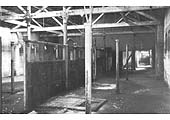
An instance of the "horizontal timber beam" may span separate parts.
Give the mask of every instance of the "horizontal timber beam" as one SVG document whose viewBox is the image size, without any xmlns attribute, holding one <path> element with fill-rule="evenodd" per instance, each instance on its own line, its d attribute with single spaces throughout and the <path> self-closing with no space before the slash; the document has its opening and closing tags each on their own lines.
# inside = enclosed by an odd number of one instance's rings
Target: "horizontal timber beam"
<svg viewBox="0 0 170 120">
<path fill-rule="evenodd" d="M 123 23 L 111 23 L 99 24 L 95 24 L 91 27 L 94 28 L 107 28 L 118 27 L 122 27 L 137 26 L 144 26 L 153 25 L 157 25 L 158 23 L 154 21 L 145 21 L 143 22 L 139 22 Z M 46 31 L 57 30 L 61 30 L 64 28 L 60 26 L 56 26 L 54 27 L 50 27 L 36 28 L 31 31 L 35 31 L 33 32 L 37 31 Z M 77 29 L 84 29 L 84 25 L 71 25 L 67 27 L 68 30 Z M 26 32 L 26 29 L 17 29 L 15 30 L 11 30 L 11 32 Z"/>
<path fill-rule="evenodd" d="M 163 6 L 122 6 L 124 7 L 118 6 L 120 7 L 112 6 L 108 6 L 110 7 L 105 7 L 93 8 L 92 14 L 110 13 L 121 12 L 133 11 L 146 10 L 156 9 L 163 8 L 167 8 Z M 61 16 L 63 15 L 63 11 L 51 11 L 47 12 L 42 12 L 38 14 L 32 14 L 32 18 L 41 18 L 52 17 Z M 90 9 L 88 8 L 86 9 L 82 9 L 72 10 L 68 10 L 68 15 L 70 16 L 79 15 L 90 14 Z M 23 14 L 16 14 L 18 15 L 8 16 L 2 16 L 1 19 L 24 19 L 25 15 Z"/>
</svg>

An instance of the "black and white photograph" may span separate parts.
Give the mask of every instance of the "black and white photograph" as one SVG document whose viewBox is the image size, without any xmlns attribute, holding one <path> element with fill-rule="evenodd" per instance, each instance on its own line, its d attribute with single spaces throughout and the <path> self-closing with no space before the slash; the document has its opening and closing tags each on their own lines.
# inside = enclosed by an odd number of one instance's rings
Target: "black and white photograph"
<svg viewBox="0 0 170 120">
<path fill-rule="evenodd" d="M 118 6 L 109 3 L 108 5 L 103 4 L 97 5 L 88 4 L 82 5 L 73 4 L 67 5 L 49 4 L 40 5 L 36 4 L 31 5 L 29 4 L 17 5 L 0 4 L 0 114 L 61 114 L 107 114 L 112 115 L 119 114 L 141 114 L 170 114 L 170 6 L 156 5 L 124 5 Z"/>
</svg>

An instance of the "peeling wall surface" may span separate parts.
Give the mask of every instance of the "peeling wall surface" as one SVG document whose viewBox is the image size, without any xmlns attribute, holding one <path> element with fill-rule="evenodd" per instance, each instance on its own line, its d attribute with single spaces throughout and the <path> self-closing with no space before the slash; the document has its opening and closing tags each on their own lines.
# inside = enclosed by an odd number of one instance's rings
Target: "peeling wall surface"
<svg viewBox="0 0 170 120">
<path fill-rule="evenodd" d="M 1 38 L 2 42 L 2 77 L 10 76 L 11 70 L 11 55 L 10 51 L 11 47 L 10 46 L 10 42 L 12 38 L 8 28 L 4 28 L 0 27 L 0 35 L 2 39 Z"/>
<path fill-rule="evenodd" d="M 20 40 L 23 40 L 23 36 L 25 36 L 25 34 L 22 35 L 22 34 L 17 35 L 16 33 L 12 33 L 11 35 L 10 30 L 9 28 L 0 27 L 0 35 L 2 42 L 2 77 L 7 77 L 11 76 L 11 41 L 12 41 L 16 44 L 15 47 L 14 63 L 14 67 L 15 75 L 22 75 L 23 73 L 23 49 L 21 44 L 18 44 L 19 39 Z M 34 40 L 39 40 L 39 35 L 36 33 L 32 33 L 31 36 L 32 34 L 31 38 Z"/>
<path fill-rule="evenodd" d="M 164 78 L 165 80 L 168 84 L 170 87 L 170 10 L 169 8 L 166 12 L 165 16 L 164 25 Z"/>
</svg>

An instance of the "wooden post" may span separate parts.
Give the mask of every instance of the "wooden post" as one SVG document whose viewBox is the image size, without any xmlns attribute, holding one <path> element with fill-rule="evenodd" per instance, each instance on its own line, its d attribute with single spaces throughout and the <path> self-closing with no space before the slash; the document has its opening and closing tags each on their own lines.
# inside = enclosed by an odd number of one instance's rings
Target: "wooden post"
<svg viewBox="0 0 170 120">
<path fill-rule="evenodd" d="M 133 46 L 132 53 L 132 62 L 131 67 L 132 65 L 132 70 L 135 71 L 136 67 L 135 54 L 135 36 L 137 35 L 134 34 Z"/>
<path fill-rule="evenodd" d="M 96 81 L 96 53 L 97 55 L 96 50 L 96 39 L 94 39 L 93 53 L 93 80 Z"/>
<path fill-rule="evenodd" d="M 86 109 L 85 113 L 87 114 L 91 114 L 91 90 L 92 78 L 91 74 L 92 76 L 92 69 L 91 71 L 92 67 L 92 12 L 91 12 L 89 16 L 89 21 L 83 25 L 85 25 L 85 91 L 86 105 Z M 92 8 L 90 9 L 92 10 Z"/>
<path fill-rule="evenodd" d="M 157 24 L 157 31 L 156 36 L 157 36 L 155 44 L 155 66 L 156 78 L 159 79 L 163 79 L 164 71 L 164 64 L 163 57 L 164 59 L 163 55 L 164 43 L 164 38 L 163 40 L 164 36 L 163 32 L 164 30 L 163 24 L 159 24 L 158 26 Z"/>
<path fill-rule="evenodd" d="M 120 93 L 119 84 L 119 40 L 118 39 L 114 40 L 116 41 L 116 93 Z"/>
<path fill-rule="evenodd" d="M 3 106 L 2 103 L 3 105 L 2 100 L 2 47 L 1 36 L 0 38 L 0 115 L 2 112 L 2 108 Z"/>
<path fill-rule="evenodd" d="M 75 61 L 77 57 L 76 53 L 77 49 L 76 50 L 76 45 L 74 45 L 73 50 L 73 58 Z"/>
<path fill-rule="evenodd" d="M 69 86 L 68 77 L 68 71 L 69 73 L 68 68 L 68 61 L 69 63 L 68 56 L 68 52 L 67 37 L 67 21 L 68 17 L 66 12 L 66 8 L 67 7 L 63 6 L 63 43 L 65 47 L 64 46 L 63 53 L 63 58 L 65 61 L 65 73 L 66 71 L 65 76 L 65 80 L 66 78 L 65 85 L 65 86 L 67 90 Z"/>
<path fill-rule="evenodd" d="M 128 80 L 128 44 L 126 44 L 126 80 Z"/>
<path fill-rule="evenodd" d="M 28 46 L 27 41 L 28 40 L 31 40 L 31 28 L 30 26 L 31 20 L 30 16 L 31 12 L 31 6 L 27 6 L 27 14 L 26 18 L 27 24 L 27 40 L 24 41 L 23 47 L 24 49 L 24 109 L 25 111 L 29 110 L 29 106 L 28 95 L 28 58 L 27 51 L 28 53 L 27 46 Z"/>
<path fill-rule="evenodd" d="M 15 54 L 14 49 L 15 45 L 14 47 L 14 42 L 11 42 L 11 94 L 15 93 L 14 92 L 14 52 Z"/>
</svg>

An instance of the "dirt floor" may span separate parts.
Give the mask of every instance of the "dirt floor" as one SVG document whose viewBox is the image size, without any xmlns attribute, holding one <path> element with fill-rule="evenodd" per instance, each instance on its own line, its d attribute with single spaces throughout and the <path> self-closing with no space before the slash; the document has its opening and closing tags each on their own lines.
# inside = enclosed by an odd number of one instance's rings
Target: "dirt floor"
<svg viewBox="0 0 170 120">
<path fill-rule="evenodd" d="M 108 73 L 104 75 L 100 75 L 97 79 L 97 81 L 93 83 L 92 93 L 92 97 L 107 100 L 98 110 L 94 112 L 94 111 L 91 113 L 98 114 L 127 114 L 136 113 L 143 114 L 158 113 L 165 114 L 170 113 L 170 90 L 167 85 L 163 80 L 156 80 L 154 76 L 154 72 L 151 70 L 146 70 L 148 71 L 141 70 L 143 71 L 137 71 L 130 74 L 129 75 L 129 81 L 125 80 L 124 76 L 121 75 L 120 82 L 120 94 L 115 93 L 115 78 L 113 74 L 112 73 Z M 3 111 L 5 113 L 22 113 L 23 109 L 23 82 L 17 82 L 16 85 L 16 91 L 19 91 L 12 95 L 11 94 L 7 92 L 3 95 L 4 104 Z M 75 113 L 82 114 L 86 113 L 82 110 L 68 109 L 67 106 L 64 108 L 60 107 L 56 108 L 50 107 L 48 109 L 36 108 L 31 112 L 32 114 L 37 113 L 50 113 L 54 114 L 58 113 L 63 114 L 73 114 Z M 59 98 L 64 98 L 64 99 L 69 96 L 84 96 L 84 87 L 81 87 L 76 89 L 49 99 L 48 101 L 43 104 L 51 104 L 55 103 L 59 101 Z M 2 86 L 6 86 L 4 90 L 5 91 L 8 91 L 9 86 L 8 84 L 10 83 L 4 83 L 7 84 Z M 73 99 L 71 103 L 75 102 L 74 101 Z M 70 101 L 70 97 L 69 99 L 66 101 Z"/>
<path fill-rule="evenodd" d="M 9 78 L 3 78 L 2 91 L 2 97 L 3 105 L 2 112 L 5 114 L 18 113 L 22 113 L 24 111 L 23 100 L 24 102 L 23 97 L 24 92 L 23 89 L 24 89 L 23 76 L 16 76 L 15 79 L 14 87 L 14 91 L 15 92 L 11 93 L 11 86 L 10 79 L 12 78 L 8 77 Z"/>
</svg>

